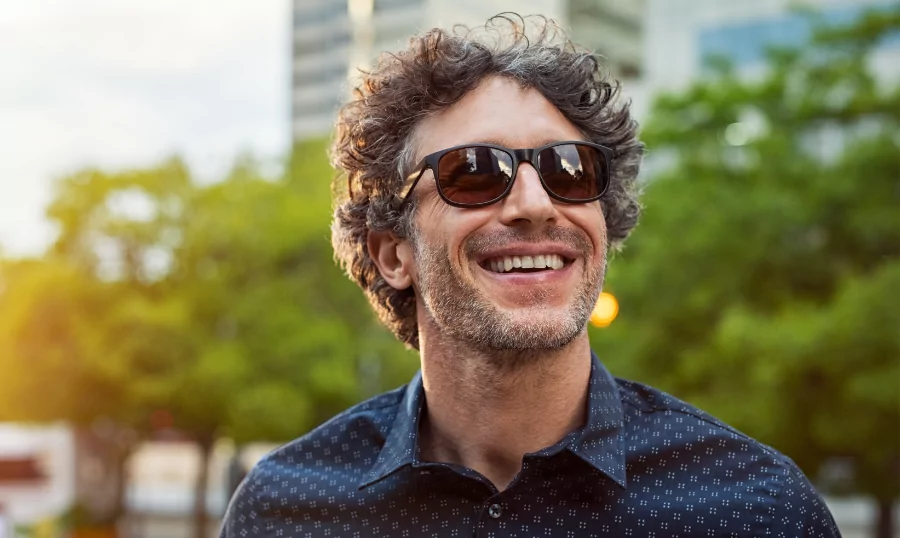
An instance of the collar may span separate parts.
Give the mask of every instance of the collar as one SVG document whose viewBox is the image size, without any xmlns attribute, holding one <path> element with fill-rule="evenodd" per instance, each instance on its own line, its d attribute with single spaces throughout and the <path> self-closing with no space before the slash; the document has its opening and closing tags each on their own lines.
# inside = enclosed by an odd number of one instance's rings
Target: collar
<svg viewBox="0 0 900 538">
<path fill-rule="evenodd" d="M 592 351 L 592 367 L 589 388 L 587 424 L 576 434 L 567 448 L 597 470 L 604 474 L 623 488 L 627 486 L 626 474 L 624 413 L 622 407 L 618 386 L 615 380 Z"/>
<path fill-rule="evenodd" d="M 381 480 L 406 465 L 416 465 L 420 463 L 418 456 L 418 439 L 419 421 L 425 397 L 421 369 L 415 375 L 408 385 L 404 394 L 397 407 L 396 415 L 381 450 L 375 463 L 365 475 L 359 487 L 361 489 Z"/>
<path fill-rule="evenodd" d="M 543 454 L 554 453 L 565 449 L 570 451 L 623 488 L 626 486 L 624 425 L 624 416 L 616 382 L 592 351 L 591 357 L 592 365 L 589 386 L 587 423 L 582 429 L 567 436 L 556 445 L 541 452 Z M 419 458 L 418 449 L 418 429 L 425 396 L 420 370 L 408 385 L 403 397 L 398 405 L 397 412 L 388 435 L 375 463 L 364 476 L 358 488 L 362 489 L 383 479 L 405 466 L 417 467 L 423 464 Z"/>
</svg>

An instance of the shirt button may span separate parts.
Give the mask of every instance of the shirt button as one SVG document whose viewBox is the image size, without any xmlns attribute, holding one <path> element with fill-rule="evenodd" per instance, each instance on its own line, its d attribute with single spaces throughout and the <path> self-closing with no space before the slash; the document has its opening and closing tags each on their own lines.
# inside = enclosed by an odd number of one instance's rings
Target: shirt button
<svg viewBox="0 0 900 538">
<path fill-rule="evenodd" d="M 502 507 L 498 504 L 493 504 L 488 508 L 488 513 L 491 518 L 497 519 L 501 517 L 502 513 Z"/>
</svg>

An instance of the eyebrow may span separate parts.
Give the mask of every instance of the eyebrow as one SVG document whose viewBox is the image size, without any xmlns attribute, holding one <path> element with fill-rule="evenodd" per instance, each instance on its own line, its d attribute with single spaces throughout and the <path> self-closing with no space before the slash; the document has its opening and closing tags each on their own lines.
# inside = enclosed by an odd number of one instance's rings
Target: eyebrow
<svg viewBox="0 0 900 538">
<path fill-rule="evenodd" d="M 509 149 L 522 149 L 514 147 L 503 141 L 492 138 L 485 138 L 481 139 L 473 140 L 453 145 L 458 146 L 468 144 L 488 144 L 506 147 Z M 539 147 L 559 142 L 574 141 L 580 141 L 582 142 L 587 141 L 580 138 L 559 139 L 561 138 L 548 138 L 540 139 L 538 144 L 531 147 Z"/>
<path fill-rule="evenodd" d="M 456 143 L 447 146 L 446 148 L 464 146 L 468 144 L 487 144 L 504 147 L 508 149 L 524 149 L 513 147 L 503 141 L 495 138 L 479 138 Z M 538 144 L 532 147 L 536 148 L 559 142 L 575 141 L 582 142 L 590 142 L 583 137 L 577 138 L 562 139 L 556 138 L 548 138 L 540 139 Z M 415 164 L 413 166 L 415 167 L 421 164 L 424 157 L 424 155 L 415 160 Z"/>
</svg>

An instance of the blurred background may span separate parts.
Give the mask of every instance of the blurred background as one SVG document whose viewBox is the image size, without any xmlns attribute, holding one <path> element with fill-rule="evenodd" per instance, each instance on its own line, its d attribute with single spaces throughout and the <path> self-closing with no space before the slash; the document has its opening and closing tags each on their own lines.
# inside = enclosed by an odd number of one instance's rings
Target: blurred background
<svg viewBox="0 0 900 538">
<path fill-rule="evenodd" d="M 792 457 L 823 492 L 845 537 L 900 537 L 900 5 L 882 0 L 315 0 L 248 2 L 200 0 L 36 0 L 3 3 L 0 13 L 0 296 L 0 537 L 172 538 L 214 536 L 231 492 L 258 458 L 354 403 L 408 381 L 419 360 L 378 325 L 360 291 L 334 266 L 329 239 L 331 177 L 325 150 L 335 113 L 357 74 L 381 51 L 398 49 L 418 30 L 458 23 L 478 24 L 501 10 L 546 14 L 570 28 L 575 41 L 602 54 L 641 123 L 648 151 L 643 173 L 645 215 L 624 250 L 615 255 L 591 328 L 593 347 L 615 375 L 653 384 L 716 415 Z"/>
</svg>

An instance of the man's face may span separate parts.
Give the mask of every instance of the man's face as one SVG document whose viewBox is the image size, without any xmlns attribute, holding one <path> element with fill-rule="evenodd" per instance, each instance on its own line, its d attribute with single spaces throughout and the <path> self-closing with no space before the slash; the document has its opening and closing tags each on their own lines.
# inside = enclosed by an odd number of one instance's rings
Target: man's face
<svg viewBox="0 0 900 538">
<path fill-rule="evenodd" d="M 582 334 L 602 285 L 605 267 L 606 231 L 600 203 L 568 204 L 553 200 L 545 191 L 535 170 L 529 163 L 521 163 L 510 194 L 495 204 L 475 209 L 451 207 L 439 198 L 430 170 L 419 182 L 414 192 L 418 199 L 415 234 L 410 239 L 415 262 L 410 271 L 426 324 L 433 326 L 439 333 L 488 351 L 559 349 Z M 505 78 L 491 77 L 442 114 L 423 120 L 417 132 L 417 159 L 438 150 L 467 143 L 493 143 L 512 148 L 531 148 L 555 141 L 584 139 L 577 129 L 535 89 L 523 90 L 517 83 Z M 516 269 L 500 272 L 496 266 L 517 257 L 527 265 L 549 265 L 543 269 Z"/>
</svg>

